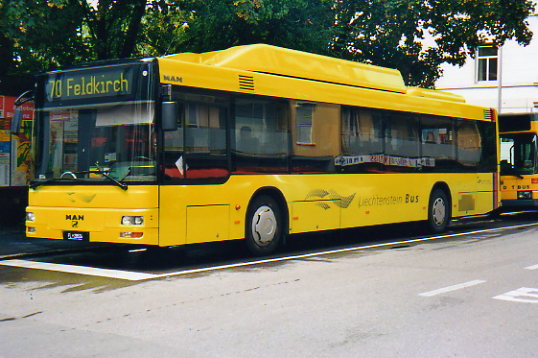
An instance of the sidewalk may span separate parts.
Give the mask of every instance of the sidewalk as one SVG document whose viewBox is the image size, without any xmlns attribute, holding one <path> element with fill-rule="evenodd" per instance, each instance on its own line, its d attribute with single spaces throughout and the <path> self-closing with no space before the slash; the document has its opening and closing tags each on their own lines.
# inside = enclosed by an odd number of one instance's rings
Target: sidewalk
<svg viewBox="0 0 538 358">
<path fill-rule="evenodd" d="M 103 244 L 99 244 L 73 241 L 25 238 L 24 227 L 15 227 L 11 228 L 0 228 L 0 260 L 20 258 L 61 253 L 81 251 L 103 247 Z"/>
</svg>

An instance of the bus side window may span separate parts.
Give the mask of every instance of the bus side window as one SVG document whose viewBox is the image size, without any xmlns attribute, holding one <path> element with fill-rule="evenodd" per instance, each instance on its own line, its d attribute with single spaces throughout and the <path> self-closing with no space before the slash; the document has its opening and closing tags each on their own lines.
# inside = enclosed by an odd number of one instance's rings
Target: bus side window
<svg viewBox="0 0 538 358">
<path fill-rule="evenodd" d="M 450 118 L 438 118 L 426 115 L 421 118 L 421 144 L 422 156 L 425 164 L 421 169 L 427 171 L 436 171 L 440 170 L 447 171 L 455 171 L 457 166 L 456 143 L 455 139 L 454 120 Z"/>
<path fill-rule="evenodd" d="M 226 147 L 226 127 L 229 98 L 224 96 L 217 96 L 210 93 L 186 93 L 176 88 L 172 98 L 178 101 L 180 108 L 176 131 L 164 131 L 164 179 L 169 180 L 179 179 L 204 180 L 220 180 L 228 176 L 228 163 Z"/>
<path fill-rule="evenodd" d="M 463 120 L 458 123 L 457 134 L 458 162 L 462 165 L 468 167 L 476 167 L 480 161 L 481 155 L 481 136 L 476 123 L 464 121 Z"/>
<path fill-rule="evenodd" d="M 289 143 L 288 126 L 288 117 L 286 102 L 260 98 L 255 99 L 238 97 L 235 101 L 234 111 L 235 115 L 235 127 L 233 133 L 234 137 L 232 150 L 235 166 L 235 172 L 243 174 L 266 172 L 288 172 Z"/>
<path fill-rule="evenodd" d="M 418 120 L 412 114 L 390 113 L 385 122 L 385 147 L 384 152 L 387 157 L 385 160 L 391 171 L 416 171 L 419 167 L 416 159 L 419 157 L 420 145 L 418 133 Z"/>
<path fill-rule="evenodd" d="M 340 135 L 341 119 L 340 106 L 331 104 L 291 101 L 290 104 L 292 115 L 292 134 L 293 142 L 292 171 L 300 173 L 329 173 L 335 171 L 334 163 L 336 158 L 341 153 Z"/>
<path fill-rule="evenodd" d="M 341 139 L 342 145 L 342 155 L 351 158 L 351 162 L 344 165 L 340 165 L 340 171 L 349 172 L 380 172 L 384 170 L 384 166 L 382 158 L 383 150 L 383 119 L 380 111 L 348 107 L 342 107 Z"/>
</svg>

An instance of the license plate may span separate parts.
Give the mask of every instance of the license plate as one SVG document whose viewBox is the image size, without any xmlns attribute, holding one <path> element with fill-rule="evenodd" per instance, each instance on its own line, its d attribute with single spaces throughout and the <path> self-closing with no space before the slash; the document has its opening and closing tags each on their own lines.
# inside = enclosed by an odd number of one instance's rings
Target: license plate
<svg viewBox="0 0 538 358">
<path fill-rule="evenodd" d="M 87 232 L 74 232 L 68 231 L 70 232 L 63 232 L 63 237 L 65 240 L 80 241 L 89 241 L 89 233 Z"/>
</svg>

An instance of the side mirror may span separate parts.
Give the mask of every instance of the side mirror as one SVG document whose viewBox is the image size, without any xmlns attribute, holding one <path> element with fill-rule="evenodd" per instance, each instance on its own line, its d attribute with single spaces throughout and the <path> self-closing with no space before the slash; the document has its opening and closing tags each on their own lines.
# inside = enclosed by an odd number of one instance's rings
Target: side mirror
<svg viewBox="0 0 538 358">
<path fill-rule="evenodd" d="M 161 108 L 161 125 L 163 131 L 173 131 L 177 129 L 177 122 L 178 114 L 179 107 L 177 102 L 173 101 L 163 101 Z"/>
<path fill-rule="evenodd" d="M 23 93 L 16 99 L 14 103 L 15 107 L 14 116 L 11 123 L 11 129 L 10 127 L 11 134 L 18 134 L 20 131 L 23 115 L 22 105 L 27 102 L 34 100 L 33 91 L 30 90 Z"/>
<path fill-rule="evenodd" d="M 23 113 L 22 107 L 19 106 L 15 108 L 14 115 L 11 122 L 11 129 L 10 127 L 11 134 L 15 135 L 19 133 L 20 131 L 22 121 Z"/>
</svg>

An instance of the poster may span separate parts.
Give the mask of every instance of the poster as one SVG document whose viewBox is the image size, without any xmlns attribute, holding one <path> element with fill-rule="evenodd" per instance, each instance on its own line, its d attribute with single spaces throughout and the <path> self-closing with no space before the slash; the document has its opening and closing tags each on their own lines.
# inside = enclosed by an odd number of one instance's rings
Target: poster
<svg viewBox="0 0 538 358">
<path fill-rule="evenodd" d="M 9 96 L 0 96 L 0 186 L 21 186 L 28 185 L 32 174 L 30 142 L 31 141 L 32 121 L 34 117 L 33 103 L 29 102 L 22 106 L 23 112 L 23 118 L 20 131 L 17 135 L 10 135 L 11 120 L 14 114 L 14 107 L 15 97 Z"/>
</svg>

